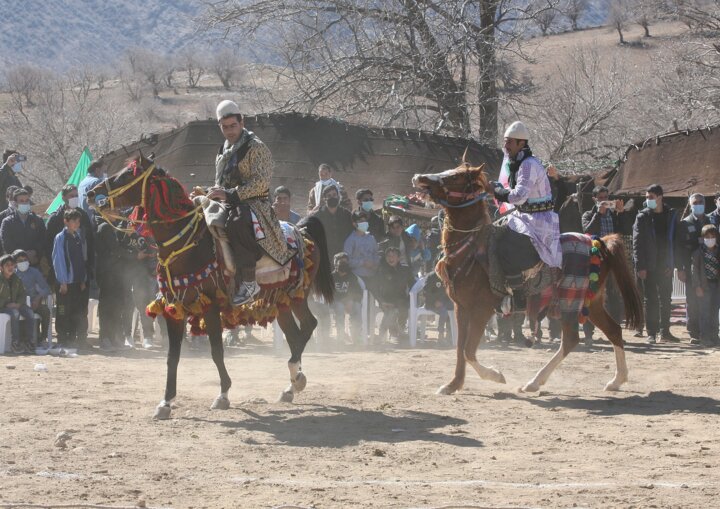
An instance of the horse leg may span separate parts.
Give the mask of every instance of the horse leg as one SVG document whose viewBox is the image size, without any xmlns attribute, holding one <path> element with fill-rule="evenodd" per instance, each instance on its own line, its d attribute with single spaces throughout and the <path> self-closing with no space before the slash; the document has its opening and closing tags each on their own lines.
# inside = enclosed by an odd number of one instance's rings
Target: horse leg
<svg viewBox="0 0 720 509">
<path fill-rule="evenodd" d="M 552 373 L 567 355 L 576 347 L 579 342 L 579 335 L 576 321 L 568 321 L 563 318 L 562 323 L 562 335 L 561 344 L 558 350 L 546 365 L 537 373 L 533 379 L 520 389 L 520 392 L 535 392 L 539 391 L 540 387 L 546 383 Z"/>
<path fill-rule="evenodd" d="M 302 372 L 301 357 L 305 345 L 310 337 L 304 338 L 302 329 L 298 325 L 291 309 L 281 311 L 277 317 L 278 323 L 284 334 L 291 351 L 291 356 L 288 362 L 288 368 L 290 372 L 290 384 L 281 394 L 280 401 L 285 402 L 292 402 L 294 398 L 294 394 L 303 390 L 306 384 L 306 380 L 305 376 Z"/>
<path fill-rule="evenodd" d="M 605 391 L 617 391 L 628 379 L 628 373 L 622 336 L 622 328 L 609 314 L 603 306 L 602 299 L 598 299 L 590 303 L 589 309 L 590 313 L 589 318 L 605 335 L 612 344 L 616 360 L 616 370 L 613 379 L 608 382 L 605 387 Z"/>
<path fill-rule="evenodd" d="M 167 375 L 165 394 L 164 398 L 156 408 L 154 415 L 154 419 L 163 420 L 170 418 L 173 401 L 176 396 L 177 369 L 179 362 L 182 343 L 184 334 L 185 322 L 181 320 L 176 320 L 166 319 L 168 334 Z"/>
<path fill-rule="evenodd" d="M 477 372 L 481 379 L 488 380 L 498 383 L 506 383 L 504 376 L 501 372 L 492 366 L 488 367 L 481 365 L 476 358 L 476 354 L 479 344 L 482 339 L 487 323 L 494 312 L 493 307 L 481 307 L 471 314 L 467 340 L 464 350 L 464 356 L 466 361 Z"/>
<path fill-rule="evenodd" d="M 455 374 L 453 378 L 449 383 L 442 386 L 438 389 L 437 394 L 444 395 L 449 395 L 463 388 L 465 377 L 466 362 L 465 357 L 465 346 L 468 340 L 470 311 L 456 304 L 455 311 L 458 328 L 458 338 L 456 350 L 456 365 Z"/>
<path fill-rule="evenodd" d="M 224 349 L 222 337 L 222 327 L 219 310 L 215 305 L 209 309 L 204 318 L 211 348 L 211 356 L 219 372 L 221 389 L 220 393 L 213 402 L 210 408 L 213 410 L 226 410 L 230 408 L 230 402 L 228 396 L 228 392 L 232 383 L 226 368 L 224 361 Z"/>
</svg>

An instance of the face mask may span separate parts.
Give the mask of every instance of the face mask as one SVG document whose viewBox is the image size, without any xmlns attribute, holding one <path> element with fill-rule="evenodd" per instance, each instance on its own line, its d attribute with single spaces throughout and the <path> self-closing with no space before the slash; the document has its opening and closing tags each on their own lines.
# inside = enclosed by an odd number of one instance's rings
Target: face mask
<svg viewBox="0 0 720 509">
<path fill-rule="evenodd" d="M 337 207 L 339 204 L 339 198 L 337 197 L 331 197 L 332 198 L 328 198 L 326 201 L 328 207 L 333 208 Z"/>
<path fill-rule="evenodd" d="M 327 179 L 325 180 L 321 180 L 321 184 L 324 186 L 327 186 L 333 183 L 333 179 Z"/>
<path fill-rule="evenodd" d="M 22 261 L 24 262 L 19 262 L 17 265 L 17 269 L 22 272 L 23 272 L 27 271 L 30 265 L 29 261 Z"/>
<path fill-rule="evenodd" d="M 357 224 L 357 229 L 362 232 L 365 233 L 367 232 L 369 227 L 369 223 L 367 222 L 360 222 L 358 223 Z"/>
<path fill-rule="evenodd" d="M 711 248 L 715 246 L 716 244 L 716 239 L 714 238 L 704 238 L 703 240 L 706 247 Z"/>
<path fill-rule="evenodd" d="M 372 200 L 370 201 L 363 201 L 361 205 L 362 209 L 368 212 L 372 211 L 373 209 L 374 202 Z"/>
<path fill-rule="evenodd" d="M 705 208 L 704 204 L 693 204 L 692 206 L 693 214 L 697 216 L 699 215 L 703 215 L 704 213 Z"/>
<path fill-rule="evenodd" d="M 645 201 L 645 206 L 652 210 L 653 210 L 657 207 L 657 203 L 656 200 L 652 199 L 650 199 Z"/>
<path fill-rule="evenodd" d="M 17 204 L 17 209 L 20 214 L 28 214 L 31 210 L 31 205 L 28 203 Z"/>
<path fill-rule="evenodd" d="M 73 209 L 78 207 L 79 205 L 79 197 L 73 197 L 68 200 L 68 207 Z"/>
<path fill-rule="evenodd" d="M 12 168 L 13 172 L 18 173 L 22 171 L 22 163 L 16 163 L 16 164 L 12 166 Z"/>
</svg>

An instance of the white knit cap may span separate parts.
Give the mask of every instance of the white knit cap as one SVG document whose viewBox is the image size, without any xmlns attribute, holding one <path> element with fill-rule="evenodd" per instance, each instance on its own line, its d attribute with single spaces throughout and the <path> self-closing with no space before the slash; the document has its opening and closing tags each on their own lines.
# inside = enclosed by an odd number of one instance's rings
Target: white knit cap
<svg viewBox="0 0 720 509">
<path fill-rule="evenodd" d="M 504 134 L 504 138 L 509 138 L 521 140 L 529 140 L 529 131 L 523 123 L 519 121 L 515 121 L 508 127 Z"/>
<path fill-rule="evenodd" d="M 230 100 L 222 100 L 218 105 L 216 110 L 217 120 L 219 121 L 223 118 L 229 115 L 240 115 L 241 113 L 239 106 L 234 102 Z"/>
</svg>

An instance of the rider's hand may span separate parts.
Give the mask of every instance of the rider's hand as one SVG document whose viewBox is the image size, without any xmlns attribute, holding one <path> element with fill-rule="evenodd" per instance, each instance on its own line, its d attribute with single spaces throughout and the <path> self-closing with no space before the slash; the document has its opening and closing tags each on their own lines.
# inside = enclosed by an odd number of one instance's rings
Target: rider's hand
<svg viewBox="0 0 720 509">
<path fill-rule="evenodd" d="M 552 179 L 556 179 L 559 177 L 559 173 L 556 167 L 552 164 L 550 164 L 547 168 L 547 176 Z"/>
<path fill-rule="evenodd" d="M 208 193 L 207 197 L 212 200 L 221 201 L 227 201 L 227 194 L 224 189 L 218 189 L 213 189 Z"/>
</svg>

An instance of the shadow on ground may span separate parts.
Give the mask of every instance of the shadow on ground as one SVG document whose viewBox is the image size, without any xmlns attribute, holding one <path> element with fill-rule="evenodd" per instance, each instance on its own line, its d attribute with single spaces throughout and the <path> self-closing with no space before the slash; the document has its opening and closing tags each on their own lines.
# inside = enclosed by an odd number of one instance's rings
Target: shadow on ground
<svg viewBox="0 0 720 509">
<path fill-rule="evenodd" d="M 381 411 L 363 410 L 342 406 L 303 405 L 297 408 L 269 410 L 265 415 L 246 409 L 241 410 L 244 417 L 237 420 L 219 420 L 194 417 L 189 420 L 218 424 L 230 428 L 268 434 L 282 444 L 297 447 L 331 447 L 338 448 L 356 445 L 363 441 L 394 443 L 417 441 L 438 443 L 461 447 L 482 447 L 484 443 L 471 437 L 463 436 L 466 432 L 458 427 L 468 423 L 465 420 L 426 412 L 406 411 L 399 415 L 390 415 Z"/>
</svg>

